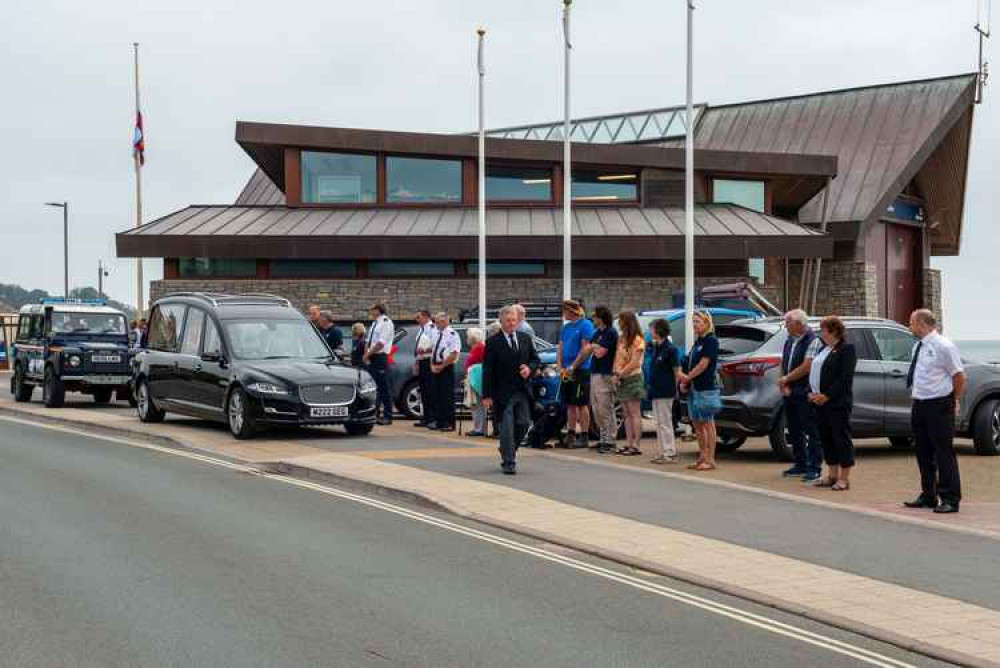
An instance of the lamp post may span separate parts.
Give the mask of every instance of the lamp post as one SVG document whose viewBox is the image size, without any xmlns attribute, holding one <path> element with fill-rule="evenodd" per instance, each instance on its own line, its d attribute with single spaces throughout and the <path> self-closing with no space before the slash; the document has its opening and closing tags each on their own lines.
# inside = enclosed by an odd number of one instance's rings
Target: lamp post
<svg viewBox="0 0 1000 668">
<path fill-rule="evenodd" d="M 64 298 L 68 299 L 70 295 L 69 290 L 68 252 L 68 202 L 46 202 L 46 206 L 62 208 L 63 212 L 64 242 Z"/>
<path fill-rule="evenodd" d="M 103 264 L 103 260 L 99 259 L 98 264 L 98 298 L 104 298 L 103 285 L 103 279 L 109 275 L 108 271 Z"/>
</svg>

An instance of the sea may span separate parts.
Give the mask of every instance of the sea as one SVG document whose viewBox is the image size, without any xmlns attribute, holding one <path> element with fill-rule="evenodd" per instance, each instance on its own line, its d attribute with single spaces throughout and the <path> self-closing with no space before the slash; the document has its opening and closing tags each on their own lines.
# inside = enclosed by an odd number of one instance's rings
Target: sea
<svg viewBox="0 0 1000 668">
<path fill-rule="evenodd" d="M 955 340 L 954 342 L 959 349 L 960 353 L 963 358 L 976 361 L 996 363 L 1000 365 L 1000 340 Z"/>
</svg>

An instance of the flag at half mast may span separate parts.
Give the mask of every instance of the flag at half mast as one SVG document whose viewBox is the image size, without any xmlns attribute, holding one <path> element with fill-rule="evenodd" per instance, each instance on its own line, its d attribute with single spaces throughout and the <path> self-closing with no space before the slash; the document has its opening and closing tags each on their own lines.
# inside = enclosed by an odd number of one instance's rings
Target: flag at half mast
<svg viewBox="0 0 1000 668">
<path fill-rule="evenodd" d="M 144 144 L 143 121 L 141 111 L 137 110 L 134 130 L 133 135 L 133 158 L 138 161 L 138 165 L 144 165 Z"/>
</svg>

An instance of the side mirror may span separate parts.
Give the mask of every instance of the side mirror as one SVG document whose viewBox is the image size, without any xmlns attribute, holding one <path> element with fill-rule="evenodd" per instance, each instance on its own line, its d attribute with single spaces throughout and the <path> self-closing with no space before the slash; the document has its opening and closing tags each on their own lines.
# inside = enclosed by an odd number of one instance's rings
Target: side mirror
<svg viewBox="0 0 1000 668">
<path fill-rule="evenodd" d="M 224 357 L 221 351 L 212 351 L 210 352 L 206 352 L 201 355 L 201 360 L 205 362 L 212 363 L 224 363 Z"/>
</svg>

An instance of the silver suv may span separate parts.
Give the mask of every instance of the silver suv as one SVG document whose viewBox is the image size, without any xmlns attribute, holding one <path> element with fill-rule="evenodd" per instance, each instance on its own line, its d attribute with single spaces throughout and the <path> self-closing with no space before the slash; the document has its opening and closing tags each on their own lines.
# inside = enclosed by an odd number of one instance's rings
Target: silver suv
<svg viewBox="0 0 1000 668">
<path fill-rule="evenodd" d="M 772 448 L 780 460 L 791 460 L 792 453 L 787 441 L 781 397 L 776 381 L 780 374 L 781 357 L 787 334 L 780 317 L 762 320 L 737 322 L 716 327 L 720 345 L 719 379 L 724 407 L 717 417 L 720 451 L 732 451 L 742 446 L 748 436 L 768 436 Z M 891 320 L 864 318 L 844 318 L 848 340 L 856 346 L 858 358 L 854 387 L 854 404 L 851 421 L 855 438 L 887 438 L 893 448 L 906 449 L 912 448 L 912 433 L 910 425 L 910 399 L 906 379 L 915 339 L 906 328 Z M 968 384 L 956 425 L 957 435 L 974 439 L 976 454 L 1000 456 L 1000 366 L 964 360 Z M 809 325 L 818 332 L 819 319 L 812 319 Z"/>
</svg>

